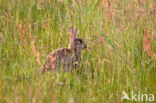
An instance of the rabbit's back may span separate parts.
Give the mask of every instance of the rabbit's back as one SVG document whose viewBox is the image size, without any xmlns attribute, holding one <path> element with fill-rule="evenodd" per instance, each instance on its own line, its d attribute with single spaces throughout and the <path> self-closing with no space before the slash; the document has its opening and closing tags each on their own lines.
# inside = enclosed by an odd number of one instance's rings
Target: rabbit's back
<svg viewBox="0 0 156 103">
<path fill-rule="evenodd" d="M 71 49 L 67 48 L 62 48 L 57 50 L 56 50 L 52 52 L 48 55 L 47 54 L 45 65 L 44 63 L 43 69 L 44 71 L 51 70 L 57 71 L 60 69 L 58 68 L 63 68 L 63 71 L 70 71 L 72 67 L 73 57 L 73 53 Z"/>
</svg>

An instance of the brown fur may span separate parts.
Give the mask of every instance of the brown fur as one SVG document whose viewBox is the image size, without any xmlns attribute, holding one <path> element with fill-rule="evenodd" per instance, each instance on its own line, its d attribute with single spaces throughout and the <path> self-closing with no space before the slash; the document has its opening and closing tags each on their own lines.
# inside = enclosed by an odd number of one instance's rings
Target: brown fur
<svg viewBox="0 0 156 103">
<path fill-rule="evenodd" d="M 45 64 L 44 65 L 42 69 L 44 70 L 42 71 L 54 70 L 52 71 L 57 71 L 61 68 L 64 69 L 62 70 L 67 72 L 70 71 L 75 67 L 73 66 L 80 64 L 81 58 L 81 51 L 87 47 L 86 43 L 81 39 L 80 38 L 76 38 L 76 33 L 78 33 L 74 31 L 73 28 L 69 28 L 73 30 L 72 31 L 70 35 L 70 48 L 63 48 L 56 50 L 52 52 L 48 55 L 47 55 Z"/>
<path fill-rule="evenodd" d="M 68 48 L 61 48 L 63 49 L 59 49 L 52 52 L 47 56 L 45 65 L 44 66 L 43 70 L 45 71 L 49 70 L 53 70 L 57 71 L 58 69 L 61 65 L 62 63 L 63 65 L 62 64 L 63 67 L 61 68 L 66 68 L 70 65 L 68 64 L 67 64 L 63 61 L 67 58 L 71 58 L 69 57 L 71 56 L 73 52 Z M 71 62 L 69 60 L 66 62 Z"/>
</svg>

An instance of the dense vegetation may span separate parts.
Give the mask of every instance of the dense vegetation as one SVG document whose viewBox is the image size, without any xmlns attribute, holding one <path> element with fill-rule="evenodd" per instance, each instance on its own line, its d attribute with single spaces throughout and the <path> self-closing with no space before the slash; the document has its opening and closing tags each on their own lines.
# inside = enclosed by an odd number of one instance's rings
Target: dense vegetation
<svg viewBox="0 0 156 103">
<path fill-rule="evenodd" d="M 143 93 L 149 93 L 156 94 L 156 59 L 154 54 L 156 51 L 156 4 L 155 0 L 76 0 L 50 0 L 0 0 L 0 103 L 68 103 L 120 103 L 121 101 L 122 92 L 124 91 L 129 94 L 133 91 Z M 84 39 L 88 45 L 88 49 L 83 52 L 83 60 L 80 68 L 70 73 L 61 72 L 57 73 L 48 72 L 44 73 L 40 73 L 40 66 L 44 63 L 46 55 L 51 51 L 55 49 L 68 46 L 69 39 L 68 36 L 68 30 L 71 25 L 79 29 L 78 36 Z M 143 35 L 150 35 L 150 40 L 145 41 L 146 37 L 148 37 Z M 131 102 L 126 100 L 125 100 L 122 102 Z"/>
</svg>

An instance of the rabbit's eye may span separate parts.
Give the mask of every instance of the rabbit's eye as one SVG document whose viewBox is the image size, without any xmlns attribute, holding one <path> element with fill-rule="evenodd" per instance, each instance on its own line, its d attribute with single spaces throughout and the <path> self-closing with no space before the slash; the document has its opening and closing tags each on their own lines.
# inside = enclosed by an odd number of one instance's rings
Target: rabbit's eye
<svg viewBox="0 0 156 103">
<path fill-rule="evenodd" d="M 79 42 L 82 43 L 82 40 L 80 39 L 79 38 Z"/>
</svg>

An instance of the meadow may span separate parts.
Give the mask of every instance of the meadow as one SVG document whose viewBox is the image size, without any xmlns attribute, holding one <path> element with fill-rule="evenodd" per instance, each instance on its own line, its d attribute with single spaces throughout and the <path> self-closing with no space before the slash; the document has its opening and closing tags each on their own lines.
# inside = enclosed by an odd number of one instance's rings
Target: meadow
<svg viewBox="0 0 156 103">
<path fill-rule="evenodd" d="M 130 95 L 132 91 L 139 93 L 154 94 L 156 99 L 156 22 L 156 4 L 155 0 L 0 0 L 0 103 L 129 103 L 133 102 L 137 103 L 138 101 L 121 100 L 123 90 Z M 56 72 L 58 73 L 51 72 L 41 73 L 40 69 L 44 62 L 48 53 L 58 48 L 64 47 L 68 47 L 69 39 L 69 34 L 68 30 L 71 25 L 79 29 L 78 36 L 86 41 L 88 48 L 83 53 L 81 65 L 78 69 L 68 73 L 62 72 Z M 143 101 L 143 103 L 147 102 L 149 101 Z"/>
</svg>

